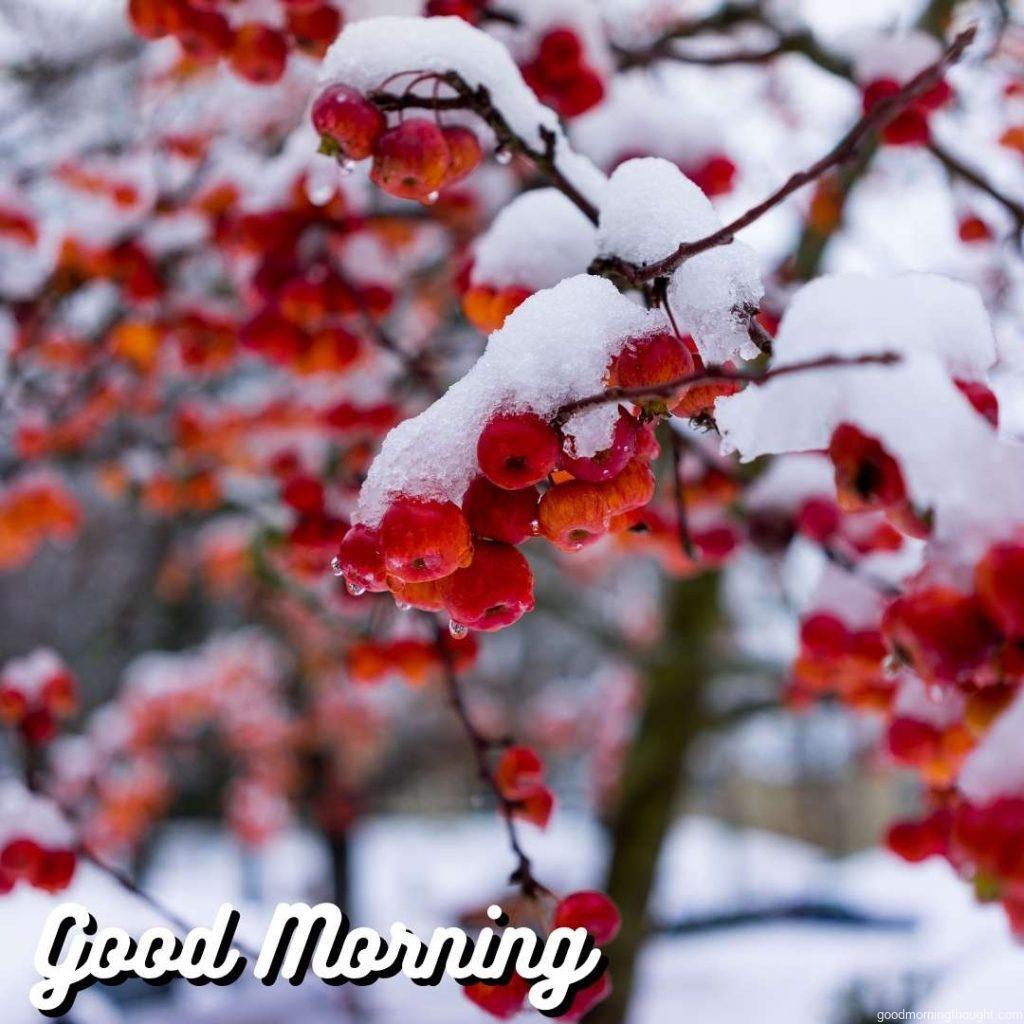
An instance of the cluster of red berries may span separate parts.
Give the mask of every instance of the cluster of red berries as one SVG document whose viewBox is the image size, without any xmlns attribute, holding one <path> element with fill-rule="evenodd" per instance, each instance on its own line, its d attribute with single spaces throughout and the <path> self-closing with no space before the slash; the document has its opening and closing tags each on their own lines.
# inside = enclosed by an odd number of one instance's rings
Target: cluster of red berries
<svg viewBox="0 0 1024 1024">
<path fill-rule="evenodd" d="M 343 20 L 341 12 L 331 0 L 279 0 L 283 24 L 279 27 L 260 20 L 234 24 L 227 14 L 231 0 L 129 0 L 128 9 L 129 20 L 138 34 L 150 40 L 171 36 L 177 40 L 186 59 L 193 65 L 207 65 L 226 60 L 235 74 L 256 85 L 270 85 L 280 80 L 286 69 L 289 55 L 294 49 L 320 60 L 340 32 Z"/>
<path fill-rule="evenodd" d="M 303 570 L 311 575 L 324 572 L 329 565 L 332 554 L 348 528 L 347 521 L 329 511 L 325 488 L 320 480 L 307 474 L 288 474 L 281 487 L 281 501 L 293 511 L 295 517 L 287 538 L 292 555 L 291 564 L 293 571 Z"/>
<path fill-rule="evenodd" d="M 542 536 L 559 549 L 573 553 L 609 534 L 632 530 L 638 523 L 631 514 L 650 503 L 656 484 L 649 465 L 659 452 L 650 421 L 669 413 L 695 416 L 734 382 L 696 387 L 676 396 L 638 400 L 639 416 L 620 408 L 609 447 L 590 456 L 576 456 L 558 426 L 531 412 L 498 412 L 483 426 L 476 451 L 479 474 L 466 489 L 461 508 L 450 501 L 400 496 L 389 505 L 378 528 L 354 525 L 342 541 L 335 567 L 353 593 L 391 591 L 400 604 L 429 611 L 447 611 L 457 633 L 470 629 L 490 631 L 509 626 L 534 607 L 533 580 L 529 565 L 515 547 L 533 536 Z M 628 388 L 657 388 L 693 373 L 698 358 L 681 338 L 666 332 L 627 340 L 608 368 L 605 383 Z M 735 536 L 708 533 L 709 557 L 723 556 L 735 546 Z"/>
<path fill-rule="evenodd" d="M 936 800 L 938 806 L 921 819 L 896 822 L 887 832 L 886 845 L 895 853 L 913 864 L 934 856 L 944 856 L 960 874 L 970 879 L 977 898 L 984 902 L 1001 902 L 1015 936 L 1024 937 L 1024 797 L 1012 796 L 998 797 L 986 803 L 975 803 L 938 796 Z"/>
<path fill-rule="evenodd" d="M 60 659 L 50 651 L 40 650 L 25 657 L 8 662 L 0 674 L 0 721 L 17 728 L 27 743 L 37 745 L 48 742 L 55 734 L 57 721 L 73 713 L 77 706 L 77 684 L 74 677 Z"/>
<path fill-rule="evenodd" d="M 850 707 L 865 711 L 886 711 L 890 705 L 895 685 L 885 666 L 887 651 L 880 631 L 875 628 L 851 629 L 836 615 L 826 612 L 818 612 L 809 616 L 801 623 L 799 652 L 792 668 L 792 675 L 787 698 L 790 703 L 799 706 L 824 695 L 835 695 Z"/>
<path fill-rule="evenodd" d="M 881 132 L 883 141 L 891 145 L 924 146 L 931 141 L 930 117 L 936 111 L 949 104 L 954 96 L 953 90 L 945 80 L 941 80 L 903 109 L 885 125 Z M 882 102 L 890 98 L 900 91 L 903 83 L 891 78 L 880 78 L 865 84 L 862 89 L 862 105 L 865 113 L 869 113 Z"/>
<path fill-rule="evenodd" d="M 599 891 L 585 890 L 572 893 L 559 901 L 552 914 L 551 928 L 586 928 L 598 947 L 606 946 L 618 934 L 621 924 L 619 912 L 612 901 Z M 490 1015 L 501 1020 L 511 1019 L 521 1012 L 530 990 L 530 983 L 515 973 L 508 982 L 501 984 L 474 983 L 465 987 L 464 992 L 467 998 Z M 552 1019 L 563 1022 L 577 1022 L 611 993 L 611 982 L 606 971 L 596 981 L 577 992 L 566 1012 Z"/>
<path fill-rule="evenodd" d="M 927 683 L 956 686 L 969 690 L 1001 683 L 1018 684 L 1024 676 L 1024 544 L 1012 542 L 993 545 L 975 567 L 973 591 L 967 593 L 945 584 L 924 585 L 898 598 L 887 607 L 882 622 L 883 633 L 896 658 Z"/>
<path fill-rule="evenodd" d="M 421 116 L 401 119 L 390 128 L 383 113 L 360 92 L 344 84 L 334 84 L 319 95 L 311 110 L 312 122 L 321 139 L 321 152 L 344 161 L 360 161 L 372 157 L 371 179 L 388 195 L 428 203 L 435 203 L 441 189 L 461 181 L 475 169 L 482 159 L 482 149 L 474 132 L 463 125 L 447 124 Z"/>
<path fill-rule="evenodd" d="M 15 836 L 7 841 L 0 849 L 0 896 L 8 893 L 21 881 L 52 895 L 67 888 L 73 877 L 76 865 L 76 856 L 73 850 L 62 847 L 49 847 L 28 836 Z"/>
<path fill-rule="evenodd" d="M 551 107 L 564 118 L 571 118 L 584 113 L 600 103 L 605 94 L 605 86 L 600 74 L 588 63 L 579 35 L 569 27 L 559 26 L 550 29 L 540 38 L 535 57 L 520 68 L 523 78 L 542 102 Z"/>
</svg>

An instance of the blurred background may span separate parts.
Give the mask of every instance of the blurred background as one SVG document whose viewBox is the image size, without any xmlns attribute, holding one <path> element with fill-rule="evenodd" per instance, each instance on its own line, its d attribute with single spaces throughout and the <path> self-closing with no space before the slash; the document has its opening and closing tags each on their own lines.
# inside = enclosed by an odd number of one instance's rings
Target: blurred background
<svg viewBox="0 0 1024 1024">
<path fill-rule="evenodd" d="M 96 274 L 54 313 L 47 297 L 70 264 L 66 241 L 110 246 L 132 231 L 164 279 L 210 311 L 256 260 L 237 234 L 264 230 L 255 220 L 288 204 L 312 151 L 304 120 L 318 65 L 316 45 L 290 58 L 283 79 L 267 90 L 220 66 L 185 67 L 175 39 L 140 39 L 119 0 L 0 0 L 0 300 L 6 349 L 2 473 L 5 490 L 38 463 L 55 470 L 75 531 L 58 526 L 23 549 L 17 523 L 0 523 L 0 664 L 51 648 L 75 674 L 80 700 L 51 746 L 51 774 L 99 849 L 190 922 L 207 923 L 224 900 L 242 909 L 241 939 L 256 946 L 276 901 L 335 899 L 358 922 L 383 928 L 400 919 L 421 933 L 521 899 L 503 884 L 514 864 L 415 615 L 355 601 L 329 579 L 339 523 L 281 495 L 311 460 L 335 461 L 339 492 L 360 477 L 385 428 L 425 402 L 391 352 L 377 352 L 343 381 L 241 356 L 211 370 L 218 328 L 234 338 L 245 313 L 203 327 L 203 374 L 190 376 L 182 353 L 156 388 L 144 342 L 125 330 L 146 301 Z M 768 489 L 748 510 L 760 540 L 705 572 L 678 571 L 656 552 L 595 546 L 571 561 L 531 550 L 539 608 L 513 629 L 482 640 L 463 688 L 479 728 L 542 751 L 558 803 L 547 829 L 521 829 L 537 874 L 556 892 L 608 885 L 624 910 L 650 919 L 615 980 L 623 998 L 604 1020 L 855 1024 L 892 1011 L 1024 1014 L 1024 963 L 998 907 L 981 906 L 942 859 L 910 866 L 878 846 L 889 823 L 918 809 L 918 783 L 879 755 L 880 723 L 833 699 L 795 708 L 789 680 L 801 610 L 827 568 L 820 552 L 792 537 L 794 509 Z M 976 282 L 996 317 L 1006 360 L 1019 339 L 1021 258 L 1014 246 L 967 247 L 961 225 L 975 212 L 1000 231 L 1010 223 L 1001 203 L 962 188 L 930 153 L 883 153 L 843 183 L 839 217 L 816 221 L 804 205 L 787 205 L 755 226 L 747 239 L 778 279 L 769 296 L 781 310 L 788 287 L 823 270 L 937 270 Z M 653 123 L 650 144 L 730 157 L 737 179 L 716 201 L 727 218 L 832 144 L 859 113 L 860 96 L 850 84 L 794 52 L 764 66 L 664 68 L 657 86 L 678 120 L 678 140 Z M 441 343 L 429 368 L 442 383 L 457 379 L 484 344 L 461 314 L 452 279 L 472 235 L 525 183 L 522 168 L 493 166 L 438 208 L 447 237 L 420 236 L 422 213 L 371 199 L 362 169 L 344 180 L 347 208 L 336 257 L 363 299 L 378 285 L 395 295 L 382 322 L 414 357 Z M 451 984 L 420 990 L 401 978 L 367 988 L 261 987 L 245 980 L 230 988 L 129 984 L 85 991 L 68 1018 L 78 1024 L 367 1021 L 451 1024 L 485 1019 Z M 993 142 L 993 90 L 1020 65 L 1024 36 L 1013 4 L 796 1 L 753 5 L 839 49 L 859 34 L 976 18 L 988 35 L 997 71 L 963 69 L 958 144 L 996 177 L 1024 193 L 1019 153 Z M 38 1018 L 27 1002 L 35 941 L 54 899 L 23 886 L 0 900 L 0 1018 L 13 1024 Z M 102 922 L 143 929 L 160 915 L 85 862 L 62 898 L 86 903 Z M 619 146 L 604 107 L 569 129 L 597 162 L 613 163 L 638 143 Z M 703 19 L 718 5 L 607 3 L 601 15 L 620 26 L 640 17 Z M 241 188 L 233 238 L 210 228 L 219 186 Z M 715 447 L 694 433 L 693 495 L 713 490 Z M 361 429 L 329 436 L 299 413 L 308 406 L 356 417 Z M 43 322 L 49 348 L 42 365 L 16 364 L 26 325 Z M 0 730 L 0 777 L 22 777 L 23 741 Z M 339 3 L 345 21 L 418 4 Z M 1010 430 L 1024 411 L 1009 382 L 999 394 Z M 28 200 L 35 244 L 25 247 L 16 216 Z M 371 644 L 381 635 L 413 646 L 383 653 Z M 187 347 L 161 319 L 162 345 Z"/>
</svg>

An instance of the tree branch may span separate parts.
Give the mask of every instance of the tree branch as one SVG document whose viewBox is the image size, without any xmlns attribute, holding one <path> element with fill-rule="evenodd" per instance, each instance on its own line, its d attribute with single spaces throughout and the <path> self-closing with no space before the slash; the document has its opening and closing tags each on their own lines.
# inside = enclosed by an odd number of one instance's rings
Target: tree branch
<svg viewBox="0 0 1024 1024">
<path fill-rule="evenodd" d="M 879 103 L 859 120 L 830 151 L 806 169 L 795 173 L 779 188 L 746 212 L 714 233 L 694 241 L 681 243 L 672 254 L 652 263 L 638 265 L 615 256 L 599 256 L 591 265 L 590 273 L 615 275 L 636 288 L 653 279 L 669 275 L 690 257 L 733 241 L 736 233 L 759 219 L 801 188 L 819 178 L 829 170 L 855 157 L 864 142 L 885 125 L 912 101 L 937 83 L 949 66 L 959 60 L 976 35 L 976 27 L 972 26 L 958 35 L 939 60 L 923 70 L 890 97 Z"/>
</svg>

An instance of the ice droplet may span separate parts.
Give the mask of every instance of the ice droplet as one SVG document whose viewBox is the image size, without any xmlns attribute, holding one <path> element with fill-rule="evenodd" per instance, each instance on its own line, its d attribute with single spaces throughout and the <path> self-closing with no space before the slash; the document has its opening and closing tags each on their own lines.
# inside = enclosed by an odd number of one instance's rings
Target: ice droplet
<svg viewBox="0 0 1024 1024">
<path fill-rule="evenodd" d="M 354 171 L 356 166 L 356 161 L 348 158 L 343 158 L 337 162 L 341 174 L 345 176 L 351 175 Z"/>
<path fill-rule="evenodd" d="M 425 203 L 429 205 L 433 205 L 438 201 L 439 197 L 439 192 L 435 190 L 429 193 L 425 198 Z"/>
<path fill-rule="evenodd" d="M 354 597 L 360 597 L 366 592 L 366 588 L 359 584 L 351 580 L 346 580 L 346 588 L 349 594 Z"/>
<path fill-rule="evenodd" d="M 332 573 L 335 577 L 341 577 L 345 574 L 338 556 L 335 556 L 331 559 L 330 566 Z"/>
<path fill-rule="evenodd" d="M 469 631 L 467 626 L 453 620 L 449 622 L 449 632 L 453 639 L 459 640 L 465 638 Z"/>
<path fill-rule="evenodd" d="M 494 156 L 497 163 L 504 166 L 509 164 L 512 159 L 512 153 L 508 148 L 500 147 L 494 151 Z"/>
<path fill-rule="evenodd" d="M 410 610 L 412 606 L 408 603 L 400 600 L 396 600 L 395 604 L 396 604 L 397 609 L 404 612 Z"/>
<path fill-rule="evenodd" d="M 535 519 L 530 522 L 530 531 L 533 536 L 537 536 L 540 534 L 541 526 L 539 520 Z"/>
</svg>

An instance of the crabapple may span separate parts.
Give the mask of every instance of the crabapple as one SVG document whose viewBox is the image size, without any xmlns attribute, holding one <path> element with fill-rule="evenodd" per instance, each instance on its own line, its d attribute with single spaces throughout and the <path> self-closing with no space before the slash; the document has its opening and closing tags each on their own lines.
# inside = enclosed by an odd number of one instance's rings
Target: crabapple
<svg viewBox="0 0 1024 1024">
<path fill-rule="evenodd" d="M 387 589 L 386 574 L 381 533 L 362 524 L 354 524 L 347 532 L 341 542 L 335 563 L 345 578 L 346 584 L 352 593 L 361 593 L 365 591 L 380 592 Z"/>
<path fill-rule="evenodd" d="M 985 612 L 1010 639 L 1024 637 L 1024 544 L 1004 543 L 991 547 L 975 568 L 975 585 L 978 598 Z"/>
<path fill-rule="evenodd" d="M 620 473 L 636 452 L 638 428 L 636 420 L 627 413 L 621 412 L 615 424 L 611 445 L 591 456 L 583 457 L 574 457 L 563 453 L 560 459 L 559 468 L 568 472 L 578 479 L 591 482 L 601 482 L 612 479 Z"/>
<path fill-rule="evenodd" d="M 610 515 L 621 515 L 639 508 L 649 503 L 654 496 L 655 480 L 647 462 L 640 458 L 633 458 L 613 479 L 597 485 L 608 509 Z"/>
<path fill-rule="evenodd" d="M 984 384 L 978 381 L 956 380 L 954 382 L 959 391 L 966 397 L 974 409 L 994 427 L 999 427 L 999 404 L 998 399 L 994 392 Z"/>
<path fill-rule="evenodd" d="M 909 717 L 901 716 L 893 719 L 889 724 L 886 736 L 888 751 L 893 758 L 902 763 L 919 766 L 936 756 L 940 748 L 940 735 L 933 725 Z"/>
<path fill-rule="evenodd" d="M 74 851 L 67 849 L 53 849 L 44 851 L 29 879 L 32 885 L 46 892 L 53 894 L 66 889 L 70 883 L 76 867 L 76 857 Z"/>
<path fill-rule="evenodd" d="M 693 372 L 694 366 L 693 356 L 683 342 L 672 333 L 662 332 L 630 340 L 612 362 L 608 372 L 608 385 L 626 388 L 656 387 L 687 376 Z"/>
<path fill-rule="evenodd" d="M 525 558 L 511 545 L 496 541 L 480 540 L 474 545 L 472 562 L 468 567 L 458 570 L 443 581 L 444 605 L 454 623 L 481 631 L 494 631 L 509 626 L 534 608 L 533 575 Z"/>
<path fill-rule="evenodd" d="M 483 153 L 479 142 L 474 132 L 462 125 L 449 125 L 441 129 L 443 137 L 449 151 L 449 166 L 445 180 L 446 185 L 454 184 L 468 176 L 481 162 Z"/>
<path fill-rule="evenodd" d="M 545 771 L 543 762 L 533 749 L 525 746 L 513 746 L 506 749 L 499 760 L 494 772 L 494 780 L 503 796 L 513 800 L 533 790 L 543 782 Z"/>
<path fill-rule="evenodd" d="M 44 854 L 42 847 L 32 838 L 21 836 L 8 841 L 0 852 L 0 869 L 17 878 L 30 879 L 37 871 Z"/>
<path fill-rule="evenodd" d="M 497 289 L 484 285 L 474 285 L 467 289 L 462 299 L 463 311 L 468 320 L 481 331 L 488 334 L 501 328 L 509 314 L 533 294 L 532 290 L 513 286 Z"/>
<path fill-rule="evenodd" d="M 431 201 L 440 187 L 444 184 L 450 168 L 450 153 L 443 132 L 434 121 L 422 118 L 410 118 L 382 134 L 374 148 L 371 178 L 383 191 L 398 198 Z"/>
<path fill-rule="evenodd" d="M 573 997 L 568 1011 L 555 1019 L 566 1024 L 574 1024 L 582 1019 L 591 1009 L 610 995 L 612 990 L 612 983 L 607 972 L 604 972 L 598 980 L 583 988 L 578 990 Z"/>
<path fill-rule="evenodd" d="M 190 8 L 181 23 L 175 34 L 182 49 L 190 58 L 199 62 L 209 63 L 217 60 L 233 47 L 234 33 L 226 17 L 221 13 L 211 10 L 207 11 Z"/>
<path fill-rule="evenodd" d="M 288 49 L 285 37 L 272 26 L 258 22 L 251 22 L 241 26 L 236 32 L 230 54 L 230 63 L 236 74 L 255 85 L 268 85 L 278 81 L 284 73 L 287 62 Z"/>
<path fill-rule="evenodd" d="M 442 578 L 471 563 L 473 549 L 469 528 L 461 510 L 451 502 L 401 497 L 393 502 L 385 514 L 380 529 L 385 565 L 388 573 L 406 582 L 427 582 Z"/>
<path fill-rule="evenodd" d="M 612 941 L 617 934 L 621 925 L 620 915 L 613 901 L 603 893 L 598 891 L 580 891 L 571 894 L 560 901 L 555 909 L 552 924 L 552 928 L 585 928 L 599 947 Z"/>
<path fill-rule="evenodd" d="M 611 515 L 608 503 L 602 488 L 611 485 L 600 485 L 580 480 L 572 480 L 552 486 L 541 498 L 538 510 L 538 519 L 541 533 L 556 546 L 566 551 L 576 551 L 596 541 L 608 531 Z"/>
<path fill-rule="evenodd" d="M 834 468 L 838 502 L 842 511 L 853 512 L 896 505 L 906 499 L 906 491 L 902 473 L 896 460 L 886 451 L 878 440 L 865 434 L 852 424 L 844 423 L 837 426 L 831 437 L 828 454 Z"/>
<path fill-rule="evenodd" d="M 537 483 L 546 478 L 555 467 L 560 456 L 561 444 L 558 432 L 540 417 L 532 412 L 497 414 L 484 426 L 477 443 L 477 456 L 481 471 L 494 485 L 511 490 L 517 490 Z"/>
<path fill-rule="evenodd" d="M 444 580 L 436 580 L 421 582 L 407 582 L 390 575 L 387 579 L 387 585 L 398 605 L 425 611 L 434 612 L 442 611 L 445 607 L 445 592 L 443 588 Z"/>
<path fill-rule="evenodd" d="M 462 500 L 462 509 L 473 535 L 517 545 L 534 534 L 539 502 L 539 495 L 535 487 L 510 490 L 498 487 L 484 476 L 478 476 L 470 484 Z"/>
<path fill-rule="evenodd" d="M 733 190 L 737 169 L 735 163 L 723 154 L 712 154 L 700 165 L 686 171 L 688 177 L 709 197 L 713 197 L 726 194 Z"/>
<path fill-rule="evenodd" d="M 501 1020 L 509 1020 L 520 1013 L 530 990 L 530 983 L 520 975 L 513 973 L 508 982 L 491 984 L 483 982 L 477 982 L 464 986 L 463 991 L 467 998 L 491 1016 Z"/>
<path fill-rule="evenodd" d="M 344 84 L 336 84 L 327 88 L 312 105 L 311 117 L 314 128 L 320 134 L 324 147 L 353 160 L 362 160 L 371 156 L 378 141 L 386 130 L 386 120 L 383 114 L 358 91 Z"/>
<path fill-rule="evenodd" d="M 288 5 L 285 12 L 287 29 L 294 38 L 298 48 L 318 58 L 322 58 L 330 45 L 338 35 L 342 24 L 341 12 L 330 3 L 320 3 L 309 6 Z"/>
<path fill-rule="evenodd" d="M 985 616 L 981 602 L 975 597 L 944 586 L 934 586 L 900 597 L 887 607 L 882 620 L 882 631 L 890 647 L 901 661 L 907 664 L 926 681 L 956 683 L 964 680 L 983 665 L 993 652 L 997 638 L 994 628 Z"/>
</svg>

